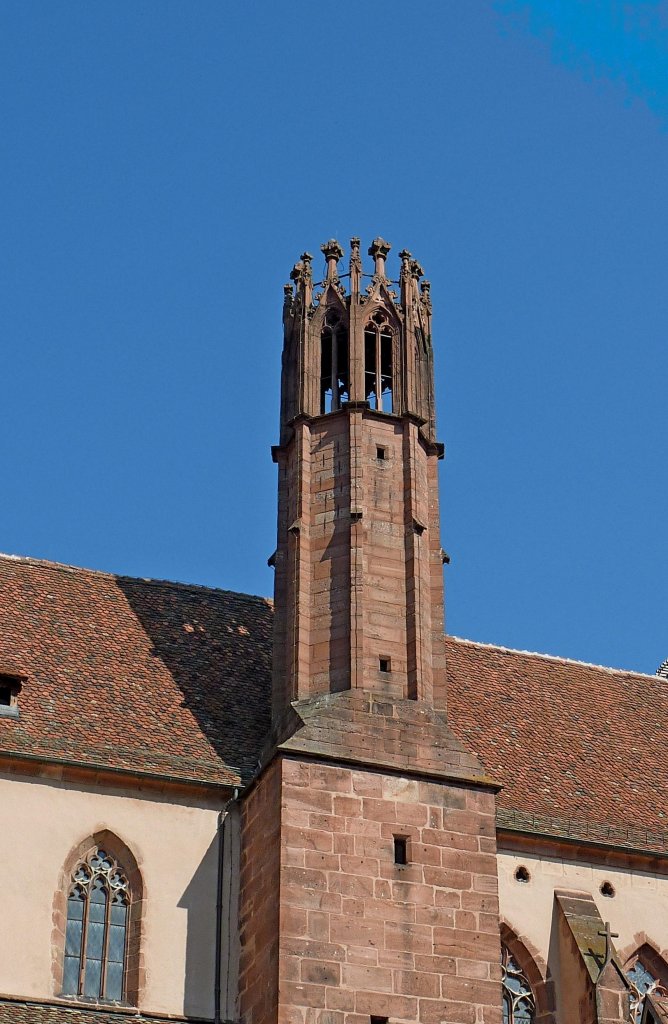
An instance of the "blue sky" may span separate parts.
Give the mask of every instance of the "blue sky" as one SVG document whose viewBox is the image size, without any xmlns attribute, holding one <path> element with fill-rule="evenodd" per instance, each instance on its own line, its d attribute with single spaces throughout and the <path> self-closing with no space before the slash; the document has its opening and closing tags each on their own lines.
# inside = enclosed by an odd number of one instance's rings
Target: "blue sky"
<svg viewBox="0 0 668 1024">
<path fill-rule="evenodd" d="M 381 235 L 418 256 L 433 284 L 439 434 L 448 448 L 442 475 L 443 546 L 453 555 L 446 576 L 448 630 L 470 638 L 652 672 L 668 653 L 668 433 L 666 427 L 668 292 L 666 288 L 668 72 L 667 4 L 426 0 L 418 9 L 394 1 L 339 4 L 150 0 L 5 1 L 0 12 L 0 198 L 4 240 L 0 284 L 4 429 L 0 436 L 4 488 L 0 511 L 0 549 L 133 575 L 169 578 L 270 595 L 274 581 L 265 560 L 275 547 L 275 471 L 268 449 L 277 439 L 282 285 L 299 253 L 328 239 Z"/>
</svg>

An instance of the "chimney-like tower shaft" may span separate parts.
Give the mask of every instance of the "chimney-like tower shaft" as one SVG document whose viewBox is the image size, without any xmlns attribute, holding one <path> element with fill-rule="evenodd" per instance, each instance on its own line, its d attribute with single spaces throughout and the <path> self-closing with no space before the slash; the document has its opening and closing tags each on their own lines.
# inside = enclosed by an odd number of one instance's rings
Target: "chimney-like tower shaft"
<svg viewBox="0 0 668 1024">
<path fill-rule="evenodd" d="M 423 700 L 444 711 L 442 551 L 439 538 L 438 461 L 444 451 L 435 438 L 435 426 L 430 292 L 420 265 L 402 250 L 398 295 L 385 269 L 390 245 L 378 237 L 369 249 L 375 268 L 365 289 L 359 238 L 351 240 L 350 287 L 347 291 L 337 269 L 344 252 L 334 239 L 322 246 L 326 267 L 323 281 L 313 286 L 310 254 L 304 252 L 285 288 L 280 443 L 272 452 L 279 467 L 278 545 L 275 560 L 274 720 L 277 729 L 291 702 L 349 689 L 368 690 L 391 697 Z"/>
</svg>

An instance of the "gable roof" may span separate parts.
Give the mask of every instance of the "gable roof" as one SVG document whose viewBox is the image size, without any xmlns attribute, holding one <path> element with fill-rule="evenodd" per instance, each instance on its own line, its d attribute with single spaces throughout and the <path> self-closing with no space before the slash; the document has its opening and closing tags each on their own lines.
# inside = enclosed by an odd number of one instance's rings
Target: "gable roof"
<svg viewBox="0 0 668 1024">
<path fill-rule="evenodd" d="M 167 582 L 122 577 L 36 560 L 0 555 L 0 672 L 27 676 L 19 698 L 19 719 L 0 717 L 0 752 L 142 773 L 186 781 L 235 785 L 251 779 L 269 723 L 272 627 L 272 604 L 264 598 Z"/>
<path fill-rule="evenodd" d="M 668 851 L 668 760 L 664 754 L 668 733 L 668 683 L 665 679 L 446 637 L 448 714 L 454 732 L 477 754 L 490 775 L 504 784 L 498 797 L 499 819 L 511 827 L 577 837 L 621 845 Z"/>
<path fill-rule="evenodd" d="M 0 556 L 0 673 L 25 675 L 18 719 L 0 716 L 0 753 L 146 774 L 158 778 L 232 786 L 252 780 L 270 724 L 272 605 L 268 599 L 201 587 L 119 576 L 30 559 Z M 488 774 L 504 786 L 498 798 L 500 823 L 510 828 L 668 852 L 668 759 L 663 755 L 668 728 L 668 682 L 663 679 L 446 637 L 449 724 L 459 740 L 480 759 Z"/>
</svg>

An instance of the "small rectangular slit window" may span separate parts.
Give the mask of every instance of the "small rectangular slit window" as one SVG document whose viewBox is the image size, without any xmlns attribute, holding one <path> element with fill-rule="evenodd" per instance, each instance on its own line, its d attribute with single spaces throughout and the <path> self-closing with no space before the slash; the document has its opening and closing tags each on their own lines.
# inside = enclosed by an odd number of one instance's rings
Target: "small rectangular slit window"
<svg viewBox="0 0 668 1024">
<path fill-rule="evenodd" d="M 386 1017 L 370 1015 L 370 1024 L 388 1024 L 390 1018 Z"/>
<path fill-rule="evenodd" d="M 391 670 L 391 661 L 389 657 L 379 656 L 379 671 L 386 673 L 389 673 Z"/>
<path fill-rule="evenodd" d="M 406 837 L 402 836 L 394 836 L 394 862 L 398 865 L 407 865 L 408 861 L 408 842 Z"/>
<path fill-rule="evenodd" d="M 385 447 L 381 446 L 376 446 L 376 457 L 378 461 L 385 461 L 387 457 L 387 452 Z"/>
</svg>

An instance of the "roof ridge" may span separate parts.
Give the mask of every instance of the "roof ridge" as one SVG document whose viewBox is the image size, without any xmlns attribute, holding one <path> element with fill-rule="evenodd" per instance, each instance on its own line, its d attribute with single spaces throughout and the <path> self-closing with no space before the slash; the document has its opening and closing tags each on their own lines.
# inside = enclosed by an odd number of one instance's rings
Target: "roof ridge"
<svg viewBox="0 0 668 1024">
<path fill-rule="evenodd" d="M 227 594 L 253 601 L 260 601 L 269 605 L 273 604 L 272 599 L 262 595 L 255 595 L 223 588 L 166 579 L 135 576 L 78 566 L 46 559 L 40 559 L 28 556 L 0 552 L 0 562 L 4 561 L 24 564 L 52 571 L 70 574 L 83 574 L 115 580 L 125 580 L 149 585 L 174 587 L 192 591 L 205 591 L 209 593 Z"/>
<path fill-rule="evenodd" d="M 613 675 L 636 676 L 640 678 L 656 680 L 662 678 L 653 673 L 645 673 L 630 669 L 616 668 L 571 658 L 532 651 L 512 648 L 501 645 L 477 641 L 466 638 L 455 636 L 451 634 L 446 634 L 446 639 L 472 646 L 494 650 L 504 653 L 515 654 L 566 664 L 578 665 L 603 671 Z"/>
</svg>

